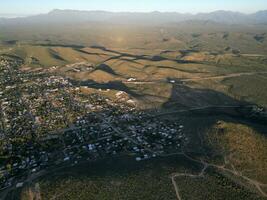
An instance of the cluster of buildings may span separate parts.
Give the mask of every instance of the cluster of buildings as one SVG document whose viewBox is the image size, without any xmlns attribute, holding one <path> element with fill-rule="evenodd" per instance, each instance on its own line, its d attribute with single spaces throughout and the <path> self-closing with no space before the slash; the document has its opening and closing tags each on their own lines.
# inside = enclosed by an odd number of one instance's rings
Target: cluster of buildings
<svg viewBox="0 0 267 200">
<path fill-rule="evenodd" d="M 181 123 L 168 119 L 157 119 L 148 113 L 137 109 L 124 92 L 118 91 L 114 96 L 121 101 L 115 101 L 96 93 L 92 94 L 83 94 L 65 78 L 44 72 L 27 72 L 19 69 L 19 63 L 1 57 L 0 66 L 0 133 L 0 159 L 3 158 L 0 167 L 0 188 L 6 188 L 15 183 L 16 177 L 24 176 L 29 173 L 33 173 L 53 167 L 63 165 L 75 165 L 81 162 L 95 160 L 110 156 L 129 155 L 138 161 L 146 160 L 159 156 L 174 153 L 181 150 L 188 140 L 184 133 L 184 127 Z"/>
</svg>

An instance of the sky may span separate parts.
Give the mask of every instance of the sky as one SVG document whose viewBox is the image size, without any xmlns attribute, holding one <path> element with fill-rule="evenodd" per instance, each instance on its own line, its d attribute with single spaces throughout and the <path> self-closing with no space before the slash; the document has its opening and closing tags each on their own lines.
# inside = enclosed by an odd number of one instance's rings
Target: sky
<svg viewBox="0 0 267 200">
<path fill-rule="evenodd" d="M 12 17 L 15 16 L 21 16 L 38 14 L 42 13 L 46 13 L 54 9 L 63 9 L 86 10 L 103 10 L 110 11 L 145 12 L 157 11 L 168 12 L 193 13 L 206 12 L 211 12 L 217 10 L 224 10 L 237 11 L 245 13 L 252 13 L 261 10 L 267 10 L 267 0 L 198 0 L 0 0 L 0 16 Z"/>
</svg>

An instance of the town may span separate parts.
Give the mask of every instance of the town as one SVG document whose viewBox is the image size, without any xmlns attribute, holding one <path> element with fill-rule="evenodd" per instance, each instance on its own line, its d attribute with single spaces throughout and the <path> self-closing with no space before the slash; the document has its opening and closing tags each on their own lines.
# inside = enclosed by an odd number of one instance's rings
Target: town
<svg viewBox="0 0 267 200">
<path fill-rule="evenodd" d="M 66 78 L 48 71 L 42 70 L 33 71 L 21 70 L 22 61 L 17 58 L 2 56 L 0 60 L 0 143 L 1 150 L 0 155 L 0 185 L 1 191 L 10 187 L 22 187 L 28 176 L 42 170 L 59 166 L 70 165 L 75 165 L 85 161 L 93 161 L 110 156 L 130 155 L 138 162 L 160 156 L 181 152 L 189 140 L 184 133 L 184 125 L 178 121 L 167 118 L 156 118 L 152 113 L 138 109 L 133 100 L 122 91 L 117 91 L 113 99 L 97 93 L 88 94 L 81 92 L 83 86 L 79 87 L 75 86 Z"/>
</svg>

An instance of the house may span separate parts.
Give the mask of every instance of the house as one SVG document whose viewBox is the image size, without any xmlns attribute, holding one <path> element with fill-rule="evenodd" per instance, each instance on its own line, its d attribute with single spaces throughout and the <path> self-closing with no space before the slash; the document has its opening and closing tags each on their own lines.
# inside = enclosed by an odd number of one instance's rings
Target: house
<svg viewBox="0 0 267 200">
<path fill-rule="evenodd" d="M 127 94 L 125 92 L 121 91 L 118 92 L 114 95 L 118 98 L 122 96 L 123 94 Z"/>
<path fill-rule="evenodd" d="M 126 102 L 129 104 L 135 105 L 136 102 L 134 100 L 130 99 Z"/>
<path fill-rule="evenodd" d="M 136 161 L 138 161 L 138 162 L 142 160 L 140 157 L 136 157 Z"/>
<path fill-rule="evenodd" d="M 90 152 L 91 151 L 95 148 L 95 145 L 93 144 L 88 144 L 88 148 Z"/>
<path fill-rule="evenodd" d="M 65 156 L 64 161 L 69 161 L 70 159 L 70 157 L 66 157 Z"/>
<path fill-rule="evenodd" d="M 126 81 L 131 82 L 132 81 L 136 81 L 136 78 L 130 78 Z"/>
<path fill-rule="evenodd" d="M 24 183 L 22 182 L 20 182 L 16 184 L 16 188 L 21 188 L 22 187 Z"/>
</svg>

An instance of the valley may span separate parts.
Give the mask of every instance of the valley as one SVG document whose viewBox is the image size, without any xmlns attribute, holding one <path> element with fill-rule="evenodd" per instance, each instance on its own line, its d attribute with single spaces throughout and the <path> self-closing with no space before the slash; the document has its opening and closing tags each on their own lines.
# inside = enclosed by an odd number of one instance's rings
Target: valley
<svg viewBox="0 0 267 200">
<path fill-rule="evenodd" d="M 91 22 L 76 24 L 37 24 L 25 21 L 23 26 L 0 24 L 0 40 L 0 182 L 0 199 L 38 199 L 114 199 L 179 200 L 224 199 L 228 200 L 239 199 L 266 199 L 267 195 L 267 140 L 267 54 L 266 25 L 238 25 L 222 24 L 208 21 L 170 22 L 163 24 L 139 25 L 99 23 Z"/>
</svg>

